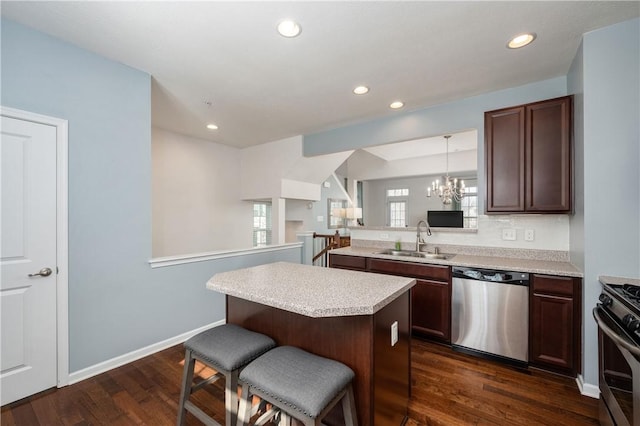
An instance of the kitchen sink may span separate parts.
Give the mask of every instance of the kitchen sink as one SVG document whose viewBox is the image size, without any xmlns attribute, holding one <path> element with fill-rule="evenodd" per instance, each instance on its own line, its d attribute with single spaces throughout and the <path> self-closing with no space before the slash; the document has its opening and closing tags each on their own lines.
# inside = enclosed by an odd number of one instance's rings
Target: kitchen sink
<svg viewBox="0 0 640 426">
<path fill-rule="evenodd" d="M 386 249 L 374 253 L 379 254 L 395 256 L 404 257 L 412 257 L 432 259 L 436 259 L 445 260 L 450 258 L 454 256 L 453 254 L 444 254 L 440 253 L 438 254 L 432 253 L 411 251 L 407 250 L 403 250 Z"/>
</svg>

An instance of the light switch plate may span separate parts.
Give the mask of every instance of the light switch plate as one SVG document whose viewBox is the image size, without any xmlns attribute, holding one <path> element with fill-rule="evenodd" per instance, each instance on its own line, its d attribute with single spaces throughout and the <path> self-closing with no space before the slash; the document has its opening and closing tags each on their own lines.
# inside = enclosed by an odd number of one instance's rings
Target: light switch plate
<svg viewBox="0 0 640 426">
<path fill-rule="evenodd" d="M 398 341 L 398 323 L 396 320 L 391 326 L 391 346 L 394 346 Z"/>
<path fill-rule="evenodd" d="M 317 222 L 324 222 L 324 217 L 320 215 L 321 216 L 317 216 Z"/>
<path fill-rule="evenodd" d="M 516 240 L 516 231 L 517 230 L 513 229 L 506 228 L 502 230 L 502 239 L 504 240 L 508 240 L 512 241 Z"/>
</svg>

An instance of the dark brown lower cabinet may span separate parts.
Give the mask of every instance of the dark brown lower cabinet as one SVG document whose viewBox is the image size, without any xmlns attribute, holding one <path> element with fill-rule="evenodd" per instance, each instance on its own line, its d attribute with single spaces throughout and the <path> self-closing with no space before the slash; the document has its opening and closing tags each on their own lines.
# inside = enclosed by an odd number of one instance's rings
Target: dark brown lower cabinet
<svg viewBox="0 0 640 426">
<path fill-rule="evenodd" d="M 435 281 L 429 280 L 417 280 L 416 284 L 412 289 L 412 328 L 413 334 L 436 339 L 448 343 L 451 341 L 450 333 L 451 325 L 451 287 L 448 282 Z"/>
<path fill-rule="evenodd" d="M 366 257 L 342 255 L 329 254 L 329 265 L 331 268 L 348 269 L 348 270 L 365 271 L 366 267 Z"/>
<path fill-rule="evenodd" d="M 533 367 L 575 377 L 581 369 L 582 279 L 578 278 L 535 274 L 531 274 L 529 317 L 529 364 Z M 411 290 L 411 303 L 412 335 L 451 344 L 451 266 L 435 265 L 347 255 L 330 255 L 330 267 L 416 278 L 416 284 Z"/>
<path fill-rule="evenodd" d="M 533 274 L 530 290 L 530 308 L 529 359 L 530 365 L 575 377 L 580 370 L 581 335 L 580 331 L 581 315 L 581 279 L 577 278 L 541 275 Z"/>
<path fill-rule="evenodd" d="M 412 335 L 428 338 L 447 343 L 451 343 L 451 268 L 448 266 L 399 261 L 355 256 L 330 254 L 330 267 L 394 275 L 415 278 L 417 282 L 411 291 L 412 321 Z"/>
</svg>

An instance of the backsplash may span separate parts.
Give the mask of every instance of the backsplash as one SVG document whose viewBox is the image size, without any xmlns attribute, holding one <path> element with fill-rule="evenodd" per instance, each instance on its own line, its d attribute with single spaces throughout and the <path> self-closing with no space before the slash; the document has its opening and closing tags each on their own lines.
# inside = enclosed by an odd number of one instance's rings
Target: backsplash
<svg viewBox="0 0 640 426">
<path fill-rule="evenodd" d="M 541 261 L 570 262 L 569 251 L 532 249 L 493 247 L 443 244 L 428 244 L 420 250 L 433 253 L 437 247 L 439 253 L 444 253 L 460 255 L 483 256 L 516 259 L 523 259 Z M 391 241 L 373 240 L 360 240 L 351 238 L 351 247 L 358 248 L 391 249 L 396 248 L 395 243 Z M 407 243 L 406 242 L 401 245 L 401 250 L 415 250 L 415 242 Z"/>
<path fill-rule="evenodd" d="M 524 249 L 569 252 L 569 215 L 554 215 L 483 215 L 478 217 L 478 231 L 446 229 L 442 231 L 434 229 L 431 236 L 427 236 L 425 231 L 421 234 L 428 246 L 448 245 Z M 379 229 L 365 229 L 349 228 L 352 240 L 380 241 L 389 242 L 401 241 L 403 248 L 415 244 L 416 238 L 415 225 L 405 230 L 401 230 L 397 228 Z M 515 234 L 515 240 L 503 240 L 504 229 Z M 525 231 L 533 231 L 533 241 L 525 241 Z"/>
</svg>

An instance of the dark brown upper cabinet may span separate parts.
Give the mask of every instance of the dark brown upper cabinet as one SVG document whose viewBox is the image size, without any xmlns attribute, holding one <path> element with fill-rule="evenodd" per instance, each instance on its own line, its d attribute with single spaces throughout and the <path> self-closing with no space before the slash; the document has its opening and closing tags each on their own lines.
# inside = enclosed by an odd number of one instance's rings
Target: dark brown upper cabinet
<svg viewBox="0 0 640 426">
<path fill-rule="evenodd" d="M 572 155 L 571 151 L 572 125 L 572 96 L 559 98 L 492 111 L 485 113 L 486 205 L 486 213 L 570 213 L 572 206 Z"/>
</svg>

